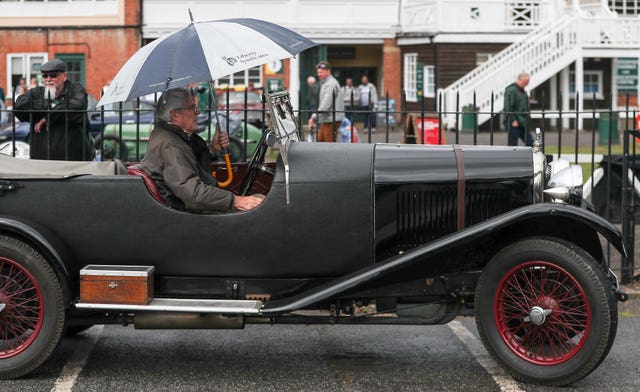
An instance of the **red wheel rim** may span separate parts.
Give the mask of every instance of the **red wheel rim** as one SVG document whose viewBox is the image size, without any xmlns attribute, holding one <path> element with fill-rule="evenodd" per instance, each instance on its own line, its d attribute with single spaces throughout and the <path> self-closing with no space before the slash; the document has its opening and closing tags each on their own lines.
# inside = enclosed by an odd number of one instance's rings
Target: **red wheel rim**
<svg viewBox="0 0 640 392">
<path fill-rule="evenodd" d="M 539 365 L 556 365 L 567 361 L 580 351 L 588 336 L 591 320 L 591 312 L 585 292 L 579 283 L 566 270 L 548 262 L 537 261 L 524 263 L 510 270 L 500 282 L 494 301 L 494 314 L 498 330 L 503 340 L 514 353 L 528 362 Z"/>
<path fill-rule="evenodd" d="M 14 261 L 0 257 L 0 306 L 3 310 L 0 310 L 0 359 L 10 358 L 19 354 L 28 348 L 37 337 L 42 327 L 44 312 L 44 304 L 41 291 L 33 276 L 24 268 Z"/>
</svg>

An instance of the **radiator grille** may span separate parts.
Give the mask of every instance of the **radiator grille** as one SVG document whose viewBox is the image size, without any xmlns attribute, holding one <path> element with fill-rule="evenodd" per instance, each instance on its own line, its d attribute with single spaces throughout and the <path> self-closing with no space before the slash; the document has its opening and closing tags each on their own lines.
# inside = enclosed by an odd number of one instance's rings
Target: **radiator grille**
<svg viewBox="0 0 640 392">
<path fill-rule="evenodd" d="M 397 235 L 398 245 L 403 249 L 411 248 L 431 241 L 456 231 L 456 190 L 450 187 L 434 191 L 401 191 L 396 194 L 397 228 Z"/>
<path fill-rule="evenodd" d="M 396 241 L 399 249 L 406 250 L 429 242 L 457 231 L 457 191 L 453 186 L 430 190 L 400 191 L 396 192 Z M 467 184 L 465 197 L 465 227 L 473 225 L 528 203 L 526 194 L 513 191 L 521 186 L 499 184 L 487 184 L 477 185 Z"/>
</svg>

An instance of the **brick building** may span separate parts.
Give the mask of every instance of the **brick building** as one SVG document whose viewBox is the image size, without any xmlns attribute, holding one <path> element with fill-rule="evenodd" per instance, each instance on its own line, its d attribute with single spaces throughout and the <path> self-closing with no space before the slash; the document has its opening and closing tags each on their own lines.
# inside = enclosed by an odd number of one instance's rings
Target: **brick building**
<svg viewBox="0 0 640 392">
<path fill-rule="evenodd" d="M 90 95 L 98 99 L 103 86 L 107 84 L 121 66 L 141 45 L 141 12 L 142 0 L 92 0 L 57 2 L 51 1 L 20 1 L 0 3 L 0 66 L 0 85 L 5 91 L 7 104 L 11 105 L 14 90 L 22 77 L 26 78 L 28 84 L 33 76 L 41 83 L 39 67 L 43 63 L 54 58 L 60 58 L 67 63 L 69 79 L 83 84 Z"/>
</svg>

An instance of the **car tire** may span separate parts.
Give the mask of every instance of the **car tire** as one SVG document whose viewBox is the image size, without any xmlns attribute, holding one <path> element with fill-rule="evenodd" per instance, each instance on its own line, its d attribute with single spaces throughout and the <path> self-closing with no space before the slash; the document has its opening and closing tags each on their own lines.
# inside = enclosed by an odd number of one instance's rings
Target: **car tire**
<svg viewBox="0 0 640 392">
<path fill-rule="evenodd" d="M 63 293 L 59 279 L 51 266 L 40 253 L 27 244 L 12 237 L 0 236 L 0 309 L 0 363 L 0 378 L 5 379 L 17 378 L 32 371 L 43 363 L 52 353 L 59 341 L 64 330 L 65 316 Z"/>
<path fill-rule="evenodd" d="M 102 142 L 102 138 L 100 135 L 95 138 L 94 147 L 96 151 L 96 156 L 100 156 L 102 161 L 109 160 L 116 158 L 122 160 L 128 160 L 128 148 L 125 142 L 121 140 L 116 136 L 110 135 L 104 135 L 104 142 Z"/>
<path fill-rule="evenodd" d="M 525 240 L 509 245 L 494 256 L 484 269 L 476 288 L 475 299 L 475 317 L 480 336 L 486 348 L 518 381 L 555 386 L 565 386 L 583 378 L 596 368 L 608 354 L 615 337 L 617 326 L 617 304 L 613 287 L 603 270 L 586 251 L 558 239 L 537 238 Z"/>
</svg>

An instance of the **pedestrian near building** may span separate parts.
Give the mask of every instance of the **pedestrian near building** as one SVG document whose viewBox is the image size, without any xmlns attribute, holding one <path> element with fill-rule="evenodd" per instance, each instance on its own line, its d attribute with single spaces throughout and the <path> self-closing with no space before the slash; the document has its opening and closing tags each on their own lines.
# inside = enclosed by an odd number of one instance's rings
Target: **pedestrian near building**
<svg viewBox="0 0 640 392">
<path fill-rule="evenodd" d="M 524 89 L 528 84 L 530 79 L 530 75 L 526 73 L 521 73 L 515 82 L 506 87 L 504 95 L 504 107 L 503 112 L 505 129 L 508 129 L 508 146 L 516 146 L 520 138 L 527 146 L 532 146 L 533 139 L 529 131 L 530 123 L 530 107 L 528 95 Z"/>
<path fill-rule="evenodd" d="M 28 86 L 25 77 L 21 77 L 19 81 L 19 85 L 15 88 L 15 99 L 21 95 L 22 95 L 28 90 Z"/>
<path fill-rule="evenodd" d="M 88 132 L 89 121 L 86 113 L 88 100 L 87 92 L 83 86 L 78 83 L 67 81 L 66 64 L 57 58 L 42 64 L 41 71 L 44 81 L 44 86 L 39 86 L 29 90 L 17 98 L 14 107 L 14 114 L 20 121 L 31 122 L 30 137 L 30 156 L 34 159 L 67 160 L 91 160 L 93 156 L 93 144 Z"/>
<path fill-rule="evenodd" d="M 311 118 L 312 113 L 316 111 L 318 106 L 318 102 L 319 86 L 314 76 L 309 76 L 306 81 L 307 85 L 306 102 L 306 106 L 307 114 L 306 118 Z"/>
<path fill-rule="evenodd" d="M 358 89 L 353 85 L 353 79 L 349 77 L 345 81 L 345 86 L 341 87 L 344 100 L 345 115 L 353 124 L 354 113 L 353 111 L 359 106 L 360 98 Z"/>
<path fill-rule="evenodd" d="M 344 99 L 338 81 L 331 75 L 331 65 L 327 62 L 320 62 L 316 67 L 317 74 L 320 81 L 320 88 L 317 113 L 313 113 L 308 122 L 309 127 L 312 128 L 316 122 L 319 124 L 317 139 L 318 142 L 335 142 L 337 131 L 341 124 L 344 117 Z"/>
<path fill-rule="evenodd" d="M 361 83 L 358 88 L 360 99 L 360 108 L 363 113 L 363 119 L 365 132 L 369 131 L 374 132 L 376 131 L 376 115 L 375 111 L 377 108 L 377 90 L 375 85 L 370 82 L 367 75 L 363 75 L 361 79 Z"/>
</svg>

